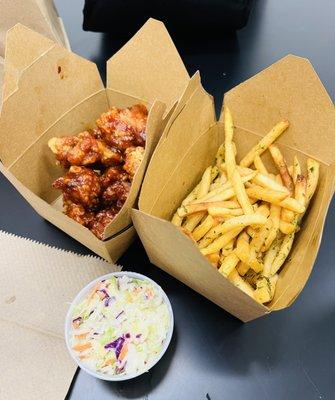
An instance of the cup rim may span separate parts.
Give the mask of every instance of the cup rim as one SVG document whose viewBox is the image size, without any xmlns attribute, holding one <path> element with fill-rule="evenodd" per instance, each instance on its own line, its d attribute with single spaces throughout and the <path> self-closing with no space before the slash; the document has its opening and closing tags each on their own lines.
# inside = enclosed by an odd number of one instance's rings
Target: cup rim
<svg viewBox="0 0 335 400">
<path fill-rule="evenodd" d="M 118 271 L 116 272 L 112 272 L 99 277 L 91 281 L 81 289 L 73 300 L 67 312 L 65 320 L 65 328 L 64 333 L 66 346 L 70 355 L 80 368 L 92 376 L 107 381 L 122 381 L 135 378 L 149 371 L 152 367 L 158 363 L 165 353 L 171 341 L 174 327 L 174 319 L 172 307 L 168 297 L 162 288 L 154 281 L 150 278 L 140 273 L 129 271 Z M 71 348 L 69 341 L 70 328 L 72 319 L 72 313 L 74 308 L 85 296 L 91 287 L 95 285 L 99 280 L 108 279 L 113 276 L 117 277 L 126 276 L 148 281 L 155 286 L 162 296 L 165 303 L 168 309 L 170 320 L 169 329 L 165 338 L 163 347 L 159 355 L 149 364 L 145 370 L 127 375 L 107 375 L 93 370 L 84 365 L 76 356 Z"/>
</svg>

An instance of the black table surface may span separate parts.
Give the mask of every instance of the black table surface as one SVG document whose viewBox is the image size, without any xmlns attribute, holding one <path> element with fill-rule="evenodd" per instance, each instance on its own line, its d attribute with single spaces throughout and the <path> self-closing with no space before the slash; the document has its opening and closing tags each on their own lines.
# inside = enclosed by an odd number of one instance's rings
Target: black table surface
<svg viewBox="0 0 335 400">
<path fill-rule="evenodd" d="M 334 201 L 330 206 L 318 257 L 309 281 L 292 307 L 246 324 L 242 323 L 186 286 L 150 264 L 142 246 L 138 239 L 119 261 L 126 269 L 141 272 L 156 280 L 166 291 L 172 303 L 175 317 L 175 329 L 171 345 L 162 360 L 148 373 L 132 381 L 120 383 L 107 383 L 93 378 L 81 371 L 77 374 L 68 398 L 74 400 L 116 399 L 189 400 L 225 400 L 236 399 L 307 400 L 335 398 L 335 251 L 334 241 L 335 210 Z M 190 75 L 199 68 L 206 89 L 215 96 L 219 108 L 223 92 L 256 73 L 288 53 L 296 54 L 310 59 L 332 98 L 335 94 L 335 2 L 331 0 L 316 1 L 312 0 L 270 0 L 256 2 L 247 27 L 235 34 L 228 34 L 187 43 L 177 42 Z M 0 180 L 0 229 L 87 255 L 88 250 L 61 231 L 39 217 L 1 175 Z M 117 50 L 119 43 L 101 34 L 82 31 L 82 0 L 56 0 L 56 4 L 65 24 L 73 51 L 96 62 L 103 74 L 105 61 Z"/>
</svg>

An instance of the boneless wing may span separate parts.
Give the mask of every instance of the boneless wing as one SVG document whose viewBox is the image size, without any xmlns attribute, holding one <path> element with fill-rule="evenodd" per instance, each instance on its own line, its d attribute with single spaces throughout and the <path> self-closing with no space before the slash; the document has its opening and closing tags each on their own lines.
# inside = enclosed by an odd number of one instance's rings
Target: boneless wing
<svg viewBox="0 0 335 400">
<path fill-rule="evenodd" d="M 101 140 L 96 137 L 94 133 L 84 131 L 75 136 L 57 138 L 55 137 L 49 140 L 48 145 L 55 155 L 57 160 L 64 166 L 74 165 L 75 166 L 87 166 L 97 164 L 101 164 L 105 166 L 120 164 L 123 160 L 122 156 L 119 151 L 109 146 Z"/>
<path fill-rule="evenodd" d="M 110 145 L 124 152 L 129 146 L 144 146 L 146 138 L 145 130 L 146 126 L 148 112 L 144 105 L 139 104 L 128 108 L 122 109 L 113 106 L 108 112 L 102 114 L 96 123 L 104 140 Z"/>
<path fill-rule="evenodd" d="M 125 162 L 123 166 L 124 170 L 132 177 L 134 176 L 138 169 L 143 159 L 145 150 L 143 147 L 139 146 L 135 147 L 129 147 L 125 152 Z"/>
<path fill-rule="evenodd" d="M 53 186 L 54 188 L 62 190 L 64 197 L 64 199 L 83 206 L 86 210 L 93 211 L 99 206 L 101 191 L 102 192 L 100 180 L 100 176 L 93 170 L 85 167 L 72 166 L 66 174 L 54 181 Z"/>
</svg>

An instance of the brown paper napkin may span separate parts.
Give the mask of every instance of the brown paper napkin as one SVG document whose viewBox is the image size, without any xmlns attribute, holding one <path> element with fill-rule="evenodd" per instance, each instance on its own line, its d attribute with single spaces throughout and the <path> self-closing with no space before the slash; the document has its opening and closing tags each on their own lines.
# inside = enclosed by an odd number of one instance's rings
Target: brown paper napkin
<svg viewBox="0 0 335 400">
<path fill-rule="evenodd" d="M 107 263 L 94 256 L 82 256 L 0 231 L 0 327 L 1 333 L 0 358 L 1 371 L 0 378 L 0 400 L 19 400 L 38 399 L 59 400 L 65 397 L 71 383 L 76 367 L 67 352 L 63 336 L 65 315 L 70 304 L 80 289 L 93 279 L 108 272 L 120 270 L 118 266 Z"/>
</svg>

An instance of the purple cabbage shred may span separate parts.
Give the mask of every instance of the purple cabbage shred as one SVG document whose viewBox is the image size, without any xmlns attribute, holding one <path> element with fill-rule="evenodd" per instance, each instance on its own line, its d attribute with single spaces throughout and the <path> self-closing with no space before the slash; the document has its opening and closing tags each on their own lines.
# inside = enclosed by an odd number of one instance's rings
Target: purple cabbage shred
<svg viewBox="0 0 335 400">
<path fill-rule="evenodd" d="M 122 310 L 116 317 L 117 320 L 124 312 L 124 310 Z"/>
<path fill-rule="evenodd" d="M 122 349 L 123 345 L 125 341 L 125 338 L 121 336 L 122 337 L 120 337 L 114 341 L 109 343 L 104 346 L 105 349 L 115 349 L 116 358 L 118 359 Z"/>
</svg>

